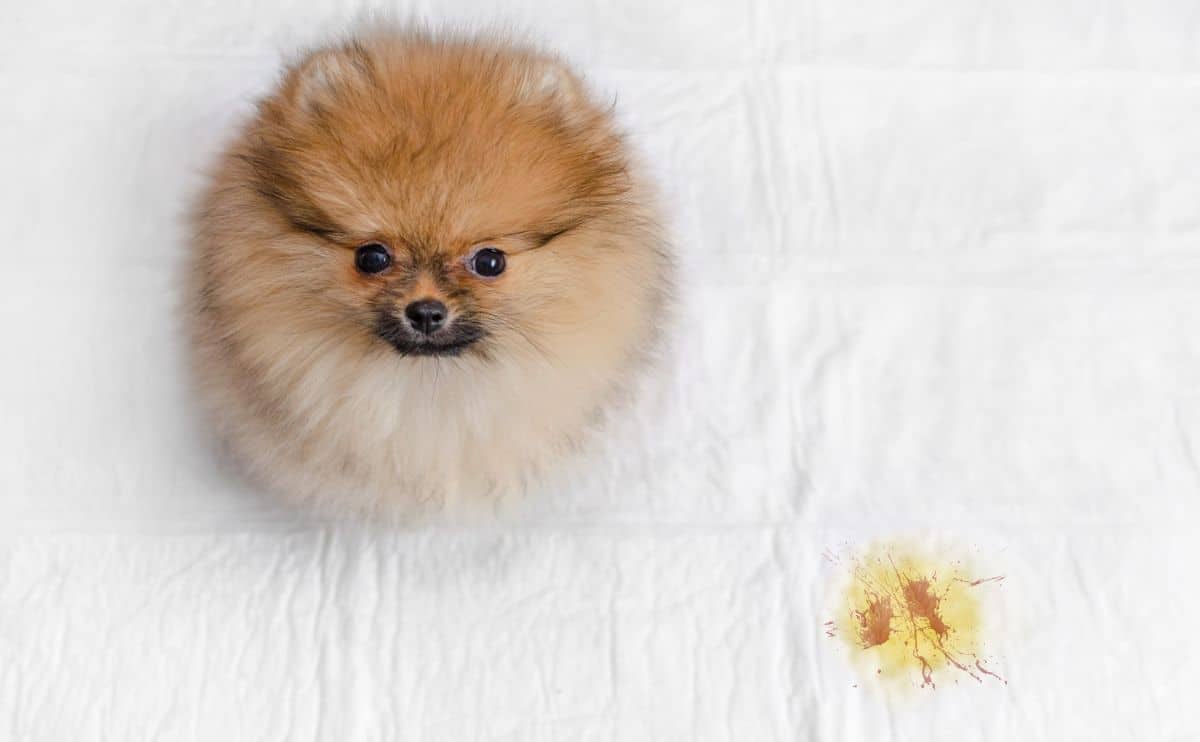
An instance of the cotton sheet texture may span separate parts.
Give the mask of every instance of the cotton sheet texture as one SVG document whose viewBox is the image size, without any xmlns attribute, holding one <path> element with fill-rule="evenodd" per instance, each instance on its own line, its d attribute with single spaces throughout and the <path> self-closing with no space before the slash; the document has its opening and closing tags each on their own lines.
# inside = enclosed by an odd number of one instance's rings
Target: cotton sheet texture
<svg viewBox="0 0 1200 742">
<path fill-rule="evenodd" d="M 506 520 L 400 529 L 325 523 L 278 507 L 253 492 L 214 459 L 190 405 L 176 312 L 187 208 L 206 164 L 273 79 L 285 54 L 363 12 L 355 3 L 139 0 L 87 3 L 10 3 L 0 24 L 0 211 L 0 738 L 15 740 L 1072 740 L 1198 740 L 1200 509 L 1200 14 L 1190 2 L 770 0 L 720 3 L 604 2 L 396 3 L 390 13 L 464 25 L 503 20 L 563 50 L 608 97 L 661 181 L 680 255 L 679 331 L 661 368 L 585 469 Z M 941 659 L 935 637 L 953 646 L 963 669 Z M 942 603 L 913 612 L 919 588 Z"/>
</svg>

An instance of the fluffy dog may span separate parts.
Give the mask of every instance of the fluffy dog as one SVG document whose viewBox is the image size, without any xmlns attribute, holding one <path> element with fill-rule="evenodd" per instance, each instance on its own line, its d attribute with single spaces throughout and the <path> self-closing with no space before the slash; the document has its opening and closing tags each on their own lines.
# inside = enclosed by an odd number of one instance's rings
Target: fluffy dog
<svg viewBox="0 0 1200 742">
<path fill-rule="evenodd" d="M 224 441 L 253 478 L 294 501 L 366 513 L 407 513 L 456 501 L 477 502 L 520 488 L 577 443 L 635 369 L 663 323 L 671 267 L 649 183 L 640 173 L 610 113 L 560 59 L 497 37 L 451 37 L 387 29 L 314 51 L 292 66 L 223 155 L 197 212 L 190 272 L 190 326 L 197 384 Z"/>
</svg>

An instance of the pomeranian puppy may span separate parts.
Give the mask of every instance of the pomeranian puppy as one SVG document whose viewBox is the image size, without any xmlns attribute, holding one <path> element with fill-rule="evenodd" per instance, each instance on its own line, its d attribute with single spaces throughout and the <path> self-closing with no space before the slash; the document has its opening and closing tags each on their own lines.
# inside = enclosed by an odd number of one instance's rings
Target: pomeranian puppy
<svg viewBox="0 0 1200 742">
<path fill-rule="evenodd" d="M 577 443 L 627 380 L 662 325 L 670 264 L 651 193 L 610 113 L 559 58 L 494 37 L 449 37 L 390 28 L 312 52 L 290 68 L 222 157 L 198 208 L 190 270 L 190 321 L 196 380 L 222 437 L 253 478 L 294 501 L 360 513 L 408 514 L 456 503 L 480 503 L 522 488 Z"/>
</svg>

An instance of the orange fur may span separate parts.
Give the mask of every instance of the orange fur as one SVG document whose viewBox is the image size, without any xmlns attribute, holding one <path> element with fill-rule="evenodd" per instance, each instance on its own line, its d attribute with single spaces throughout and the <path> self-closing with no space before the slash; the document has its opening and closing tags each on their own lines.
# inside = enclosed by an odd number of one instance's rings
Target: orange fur
<svg viewBox="0 0 1200 742">
<path fill-rule="evenodd" d="M 304 502 L 369 513 L 411 513 L 517 490 L 577 441 L 628 375 L 660 325 L 669 272 L 652 197 L 609 113 L 559 59 L 495 38 L 450 38 L 387 29 L 314 52 L 293 66 L 222 158 L 198 213 L 191 270 L 192 326 L 198 384 L 225 440 L 254 477 L 285 496 Z M 447 305 L 451 322 L 475 322 L 486 334 L 458 356 L 408 357 L 379 337 L 377 323 L 421 298 L 439 299 Z M 486 280 L 466 269 L 469 252 L 483 244 L 505 251 L 508 270 Z M 367 275 L 355 268 L 354 248 L 372 240 L 389 246 L 394 264 L 381 274 Z"/>
</svg>

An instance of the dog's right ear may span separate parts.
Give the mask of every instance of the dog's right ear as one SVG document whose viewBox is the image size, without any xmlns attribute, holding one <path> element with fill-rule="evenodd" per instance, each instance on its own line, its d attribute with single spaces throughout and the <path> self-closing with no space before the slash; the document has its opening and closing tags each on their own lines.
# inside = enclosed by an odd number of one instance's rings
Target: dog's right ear
<svg viewBox="0 0 1200 742">
<path fill-rule="evenodd" d="M 341 95 L 360 88 L 371 80 L 372 74 L 371 64 L 366 54 L 355 45 L 327 48 L 313 52 L 292 67 L 285 79 L 284 88 L 286 98 L 301 111 L 314 112 L 333 103 Z"/>
<path fill-rule="evenodd" d="M 579 104 L 585 96 L 583 85 L 571 70 L 560 60 L 551 57 L 537 58 L 525 71 L 520 83 L 519 93 L 524 100 L 537 104 L 556 103 L 566 106 L 574 106 Z"/>
</svg>

